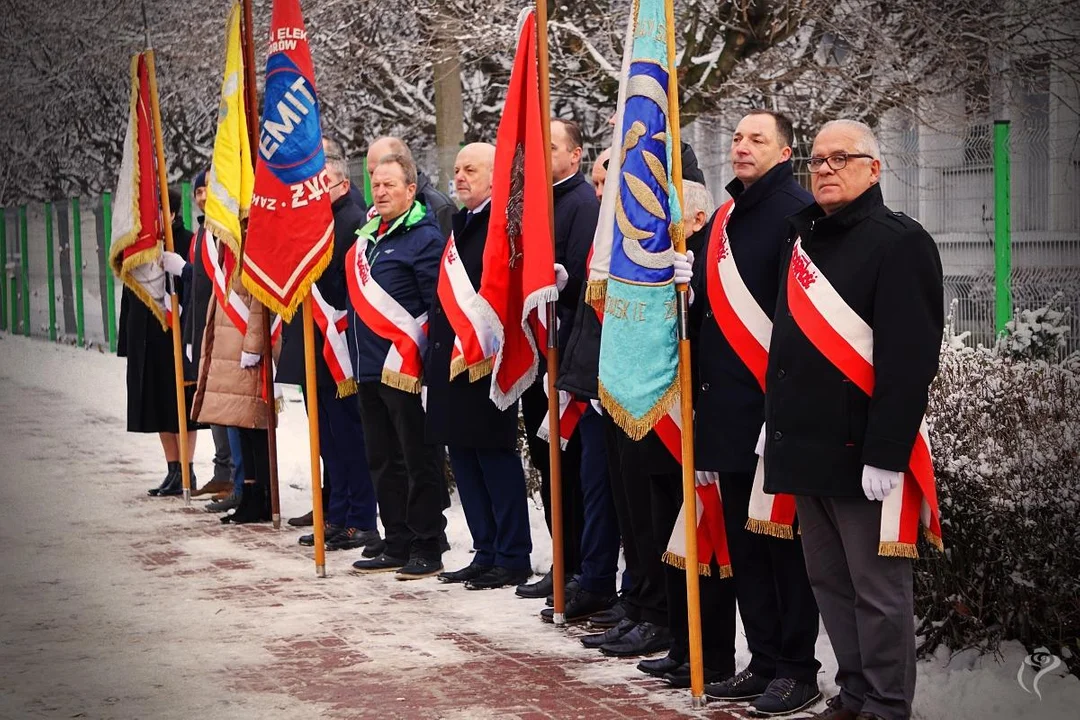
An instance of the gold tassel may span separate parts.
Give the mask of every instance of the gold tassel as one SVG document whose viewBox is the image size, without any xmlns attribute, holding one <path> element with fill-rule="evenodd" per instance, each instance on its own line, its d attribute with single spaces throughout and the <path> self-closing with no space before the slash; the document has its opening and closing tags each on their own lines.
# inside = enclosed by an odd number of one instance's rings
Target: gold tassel
<svg viewBox="0 0 1080 720">
<path fill-rule="evenodd" d="M 355 378 L 348 378 L 338 383 L 337 384 L 336 398 L 340 399 L 354 395 L 358 392 L 358 386 Z"/>
<path fill-rule="evenodd" d="M 684 571 L 686 570 L 686 558 L 671 551 L 666 551 L 662 556 L 662 561 L 667 564 Z M 712 572 L 711 567 L 708 563 L 702 563 L 698 562 L 698 574 L 703 576 L 710 577 Z M 730 566 L 728 566 L 728 571 L 730 574 Z M 725 577 L 722 573 L 720 577 Z M 723 567 L 720 572 L 723 573 Z"/>
<path fill-rule="evenodd" d="M 925 538 L 938 552 L 944 552 L 944 547 L 942 538 L 932 533 L 929 529 L 924 527 L 923 532 Z"/>
<path fill-rule="evenodd" d="M 598 312 L 603 312 L 606 300 L 606 280 L 590 280 L 587 284 L 585 301 L 590 305 Z"/>
<path fill-rule="evenodd" d="M 792 526 L 756 518 L 749 518 L 744 529 L 755 533 L 772 536 L 777 538 L 790 540 L 794 538 Z"/>
<path fill-rule="evenodd" d="M 458 356 L 451 360 L 449 371 L 449 380 L 452 381 L 459 375 L 467 369 L 465 358 L 462 356 Z"/>
<path fill-rule="evenodd" d="M 885 557 L 894 557 L 916 559 L 919 557 L 916 545 L 912 543 L 905 543 L 889 541 L 884 541 L 879 543 L 878 555 Z"/>
<path fill-rule="evenodd" d="M 275 410 L 276 414 L 280 415 L 284 411 L 286 406 L 284 397 L 275 398 Z"/>
<path fill-rule="evenodd" d="M 677 379 L 672 384 L 642 418 L 636 418 L 621 406 L 618 402 L 607 390 L 602 382 L 598 382 L 598 393 L 602 404 L 604 408 L 620 428 L 633 440 L 639 441 L 647 435 L 659 421 L 671 408 L 678 396 L 679 384 Z"/>
<path fill-rule="evenodd" d="M 720 579 L 725 579 L 733 577 L 733 570 L 731 564 L 728 565 L 720 566 L 718 575 Z"/>
<path fill-rule="evenodd" d="M 384 368 L 382 372 L 381 380 L 387 386 L 413 394 L 419 394 L 421 390 L 421 379 L 408 376 L 401 373 Z"/>
</svg>

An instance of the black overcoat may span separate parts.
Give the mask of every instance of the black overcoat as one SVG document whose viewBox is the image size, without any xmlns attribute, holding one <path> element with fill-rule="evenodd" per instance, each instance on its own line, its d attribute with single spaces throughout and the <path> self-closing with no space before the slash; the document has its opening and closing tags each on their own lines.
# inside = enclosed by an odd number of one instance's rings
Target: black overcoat
<svg viewBox="0 0 1080 720">
<path fill-rule="evenodd" d="M 427 402 L 425 426 L 426 441 L 433 444 L 473 448 L 498 448 L 512 450 L 516 447 L 517 429 L 517 403 L 501 412 L 489 398 L 490 375 L 473 382 L 469 381 L 467 372 L 459 374 L 453 381 L 449 380 L 450 363 L 455 334 L 436 294 L 429 317 L 429 331 L 427 351 L 424 360 L 424 382 L 427 388 Z M 459 257 L 475 289 L 479 290 L 491 203 L 468 219 L 468 211 L 463 209 L 453 216 L 453 231 Z"/>
<path fill-rule="evenodd" d="M 816 203 L 791 218 L 794 232 L 802 238 L 803 248 L 849 306 L 873 329 L 875 384 L 872 398 L 867 396 L 814 347 L 790 315 L 785 283 L 781 282 L 771 343 L 766 384 L 765 491 L 815 496 L 862 497 L 861 478 L 863 464 L 897 472 L 905 469 L 927 405 L 929 387 L 937 371 L 944 321 L 942 264 L 934 240 L 914 219 L 886 207 L 877 184 L 838 212 L 828 217 Z"/>
<path fill-rule="evenodd" d="M 695 464 L 697 469 L 731 473 L 753 473 L 757 460 L 754 449 L 764 415 L 764 394 L 757 380 L 726 340 L 710 307 L 707 259 L 710 251 L 713 226 L 719 215 L 719 209 L 701 233 L 705 242 L 701 252 L 695 251 L 694 278 L 695 297 L 691 310 L 691 321 L 694 328 L 693 356 L 695 363 Z M 725 188 L 736 202 L 727 227 L 732 253 L 744 283 L 765 314 L 773 318 L 779 286 L 781 258 L 789 236 L 788 217 L 813 202 L 812 196 L 797 183 L 790 161 L 778 164 L 745 190 L 741 180 L 735 179 Z"/>
</svg>

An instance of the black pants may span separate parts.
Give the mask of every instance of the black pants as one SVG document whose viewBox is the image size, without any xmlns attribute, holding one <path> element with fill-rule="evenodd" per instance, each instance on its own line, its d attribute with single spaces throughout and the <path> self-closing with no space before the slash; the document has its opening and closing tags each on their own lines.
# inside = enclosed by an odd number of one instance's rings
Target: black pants
<svg viewBox="0 0 1080 720">
<path fill-rule="evenodd" d="M 667 626 L 669 621 L 664 566 L 661 559 L 681 507 L 681 493 L 670 491 L 669 485 L 679 486 L 680 469 L 655 433 L 651 433 L 639 442 L 632 441 L 609 416 L 605 415 L 610 480 L 619 528 L 622 538 L 627 570 L 634 583 L 625 596 L 629 618 Z"/>
<path fill-rule="evenodd" d="M 818 635 L 818 608 L 807 574 L 800 535 L 796 532 L 793 540 L 781 539 L 745 530 L 753 476 L 749 473 L 719 473 L 726 529 L 739 608 L 751 656 L 749 670 L 767 678 L 784 677 L 814 684 L 820 664 L 815 657 L 815 647 Z"/>
<path fill-rule="evenodd" d="M 581 541 L 584 524 L 584 504 L 580 483 L 581 450 L 581 434 L 575 431 L 561 455 L 562 503 L 564 566 L 568 578 L 581 570 Z M 548 401 L 543 385 L 544 379 L 539 379 L 523 393 L 521 400 L 522 412 L 530 457 L 533 465 L 541 474 L 541 496 L 544 506 L 546 523 L 551 534 L 551 498 L 549 444 L 536 436 L 536 432 L 544 420 L 548 407 Z"/>
<path fill-rule="evenodd" d="M 241 451 L 245 480 L 253 480 L 267 490 L 267 496 L 269 496 L 270 471 L 267 430 L 263 429 L 238 428 L 241 442 Z"/>
<path fill-rule="evenodd" d="M 706 668 L 728 675 L 735 674 L 736 606 L 736 590 L 731 578 L 720 578 L 718 566 L 713 562 L 711 576 L 699 576 L 699 591 L 702 637 L 703 663 Z M 673 638 L 671 656 L 688 658 L 689 644 L 689 626 L 685 571 L 665 563 L 664 570 L 667 586 L 667 596 L 670 628 Z"/>
<path fill-rule="evenodd" d="M 384 528 L 388 555 L 400 559 L 415 557 L 436 560 L 441 557 L 440 538 L 447 524 L 442 510 L 445 485 L 441 449 L 424 442 L 424 414 L 420 396 L 389 387 L 379 382 L 360 382 L 358 397 L 367 458 L 375 488 L 379 511 Z"/>
</svg>

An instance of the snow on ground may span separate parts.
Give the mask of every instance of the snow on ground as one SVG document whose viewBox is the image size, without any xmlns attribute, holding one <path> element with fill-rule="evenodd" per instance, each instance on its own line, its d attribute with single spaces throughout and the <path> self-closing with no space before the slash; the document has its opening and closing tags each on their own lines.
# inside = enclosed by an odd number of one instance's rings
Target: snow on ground
<svg viewBox="0 0 1080 720">
<path fill-rule="evenodd" d="M 182 501 L 147 499 L 143 491 L 159 482 L 164 470 L 156 437 L 124 433 L 124 361 L 108 355 L 0 334 L 0 576 L 0 718 L 105 717 L 115 718 L 388 717 L 638 717 L 626 707 L 648 705 L 653 716 L 691 715 L 687 695 L 643 678 L 629 661 L 601 660 L 560 631 L 536 621 L 539 603 L 519 600 L 509 591 L 474 593 L 428 581 L 401 584 L 386 576 L 358 578 L 346 574 L 357 553 L 327 553 L 329 579 L 316 579 L 309 551 L 295 545 L 296 531 L 221 527 L 214 516 L 182 508 Z M 1060 668 L 1039 679 L 1040 698 L 1032 692 L 1033 670 L 1018 678 L 1026 653 L 1018 643 L 1005 643 L 1000 657 L 942 653 L 919 664 L 916 715 L 920 720 L 1074 717 L 1080 702 L 1080 681 Z M 289 388 L 279 436 L 283 518 L 310 509 L 306 421 L 297 391 Z M 469 534 L 456 498 L 449 514 L 447 568 L 468 564 Z M 552 558 L 541 509 L 531 503 L 535 570 L 544 571 Z M 823 692 L 834 693 L 835 661 L 823 632 L 818 642 Z M 549 662 L 570 681 L 547 691 L 529 669 Z M 196 473 L 208 478 L 213 444 L 204 432 L 196 452 Z M 555 702 L 551 695 L 576 692 L 589 696 L 572 706 Z M 428 690 L 427 705 L 414 706 L 409 687 Z M 740 631 L 739 666 L 749 659 Z"/>
</svg>

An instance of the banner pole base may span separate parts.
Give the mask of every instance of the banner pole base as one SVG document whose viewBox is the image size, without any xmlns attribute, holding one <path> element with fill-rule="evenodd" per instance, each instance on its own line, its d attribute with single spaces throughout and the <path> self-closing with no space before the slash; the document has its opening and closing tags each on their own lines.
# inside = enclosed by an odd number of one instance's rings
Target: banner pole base
<svg viewBox="0 0 1080 720">
<path fill-rule="evenodd" d="M 566 625 L 565 613 L 553 613 L 553 622 L 555 626 L 562 627 Z"/>
<path fill-rule="evenodd" d="M 325 565 L 316 565 L 316 571 L 317 577 L 322 578 L 326 578 L 326 574 Z"/>
<path fill-rule="evenodd" d="M 191 508 L 191 492 L 190 488 L 185 488 L 183 491 L 183 495 L 184 503 L 186 508 Z"/>
<path fill-rule="evenodd" d="M 273 528 L 276 530 L 280 530 L 281 526 L 281 514 L 272 514 L 272 520 Z"/>
<path fill-rule="evenodd" d="M 704 709 L 706 705 L 706 701 L 704 695 L 700 696 L 692 695 L 691 698 L 691 708 L 695 710 L 699 710 Z"/>
</svg>

